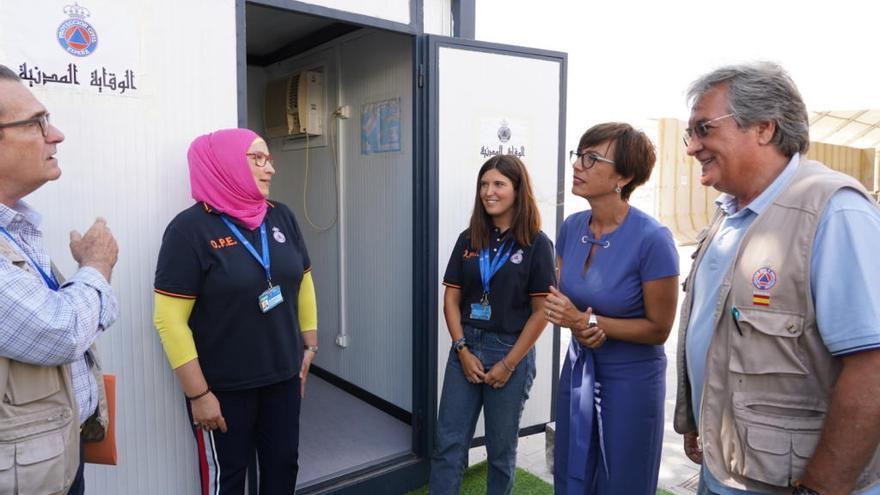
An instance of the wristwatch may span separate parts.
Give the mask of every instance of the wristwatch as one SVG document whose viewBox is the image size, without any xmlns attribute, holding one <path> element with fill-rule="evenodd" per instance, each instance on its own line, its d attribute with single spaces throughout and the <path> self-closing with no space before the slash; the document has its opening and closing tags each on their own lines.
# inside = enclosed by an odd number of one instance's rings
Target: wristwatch
<svg viewBox="0 0 880 495">
<path fill-rule="evenodd" d="M 318 350 L 318 346 L 312 345 L 304 345 L 304 350 L 306 351 L 310 351 L 316 354 L 317 354 Z"/>
<path fill-rule="evenodd" d="M 590 328 L 598 326 L 598 320 L 596 315 L 592 313 L 589 316 L 587 328 Z"/>
<path fill-rule="evenodd" d="M 820 493 L 804 485 L 798 480 L 793 483 L 793 487 L 792 494 L 795 495 L 820 495 Z"/>
<path fill-rule="evenodd" d="M 452 342 L 452 349 L 457 353 L 467 347 L 466 341 L 467 340 L 463 337 Z"/>
</svg>

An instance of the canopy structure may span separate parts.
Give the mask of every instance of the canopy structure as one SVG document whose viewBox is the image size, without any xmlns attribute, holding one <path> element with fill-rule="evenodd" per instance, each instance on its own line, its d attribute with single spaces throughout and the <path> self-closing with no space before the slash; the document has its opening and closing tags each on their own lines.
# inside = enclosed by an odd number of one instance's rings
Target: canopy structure
<svg viewBox="0 0 880 495">
<path fill-rule="evenodd" d="M 851 111 L 822 111 L 810 113 L 810 132 L 811 140 L 831 144 L 841 145 L 856 148 L 880 148 L 880 110 L 855 110 Z"/>
<path fill-rule="evenodd" d="M 880 110 L 852 110 L 850 111 L 819 111 L 810 113 L 810 137 L 813 142 L 817 142 L 843 146 L 862 150 L 868 155 L 873 148 L 873 164 L 871 176 L 873 188 L 866 184 L 877 199 L 880 188 Z"/>
</svg>

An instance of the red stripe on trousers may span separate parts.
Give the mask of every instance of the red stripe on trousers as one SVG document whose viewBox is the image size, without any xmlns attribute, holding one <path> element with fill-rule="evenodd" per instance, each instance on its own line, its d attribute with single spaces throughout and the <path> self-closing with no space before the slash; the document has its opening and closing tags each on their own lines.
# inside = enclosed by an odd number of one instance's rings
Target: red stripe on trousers
<svg viewBox="0 0 880 495">
<path fill-rule="evenodd" d="M 199 465 L 202 488 L 202 495 L 209 495 L 209 487 L 208 472 L 206 447 L 201 429 L 196 428 L 197 447 L 199 460 Z"/>
</svg>

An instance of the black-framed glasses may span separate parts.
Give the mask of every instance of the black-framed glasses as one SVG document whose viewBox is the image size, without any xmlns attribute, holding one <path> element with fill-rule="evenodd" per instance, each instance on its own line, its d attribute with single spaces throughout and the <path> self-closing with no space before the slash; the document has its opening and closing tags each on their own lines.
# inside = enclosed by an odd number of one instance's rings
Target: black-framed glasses
<svg viewBox="0 0 880 495">
<path fill-rule="evenodd" d="M 39 125 L 43 138 L 48 137 L 50 122 L 50 117 L 49 113 L 44 113 L 39 116 L 28 119 L 0 124 L 0 129 L 31 125 Z"/>
<path fill-rule="evenodd" d="M 686 128 L 682 136 L 685 146 L 688 146 L 695 136 L 701 139 L 705 138 L 709 134 L 709 130 L 718 126 L 709 125 L 715 122 L 734 116 L 734 113 L 730 113 L 725 115 L 705 121 L 700 121 L 695 124 L 693 128 Z"/>
<path fill-rule="evenodd" d="M 580 162 L 581 166 L 585 169 L 589 169 L 593 167 L 597 161 L 600 161 L 611 165 L 615 165 L 615 162 L 603 157 L 595 152 L 589 151 L 579 152 L 575 150 L 571 150 L 569 153 L 570 161 L 572 165 L 576 165 Z"/>
<path fill-rule="evenodd" d="M 267 165 L 273 165 L 274 162 L 271 154 L 261 152 L 257 151 L 259 152 L 247 153 L 245 155 L 253 159 L 256 166 L 261 168 Z"/>
</svg>

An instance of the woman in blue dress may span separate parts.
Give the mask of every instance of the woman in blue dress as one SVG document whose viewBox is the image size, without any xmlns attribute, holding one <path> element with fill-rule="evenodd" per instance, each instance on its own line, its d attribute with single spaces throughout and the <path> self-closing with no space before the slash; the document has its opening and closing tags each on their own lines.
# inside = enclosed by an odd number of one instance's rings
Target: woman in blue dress
<svg viewBox="0 0 880 495">
<path fill-rule="evenodd" d="M 581 137 L 577 150 L 570 152 L 573 168 L 573 193 L 586 199 L 591 209 L 568 216 L 559 232 L 556 249 L 560 278 L 559 289 L 551 288 L 544 313 L 550 322 L 571 329 L 572 337 L 561 374 L 557 404 L 554 483 L 557 494 L 652 495 L 656 493 L 664 424 L 665 372 L 667 364 L 663 346 L 671 330 L 677 306 L 679 259 L 670 231 L 649 216 L 627 202 L 634 189 L 648 180 L 655 161 L 654 147 L 645 134 L 624 123 L 607 123 L 594 126 Z"/>
</svg>

